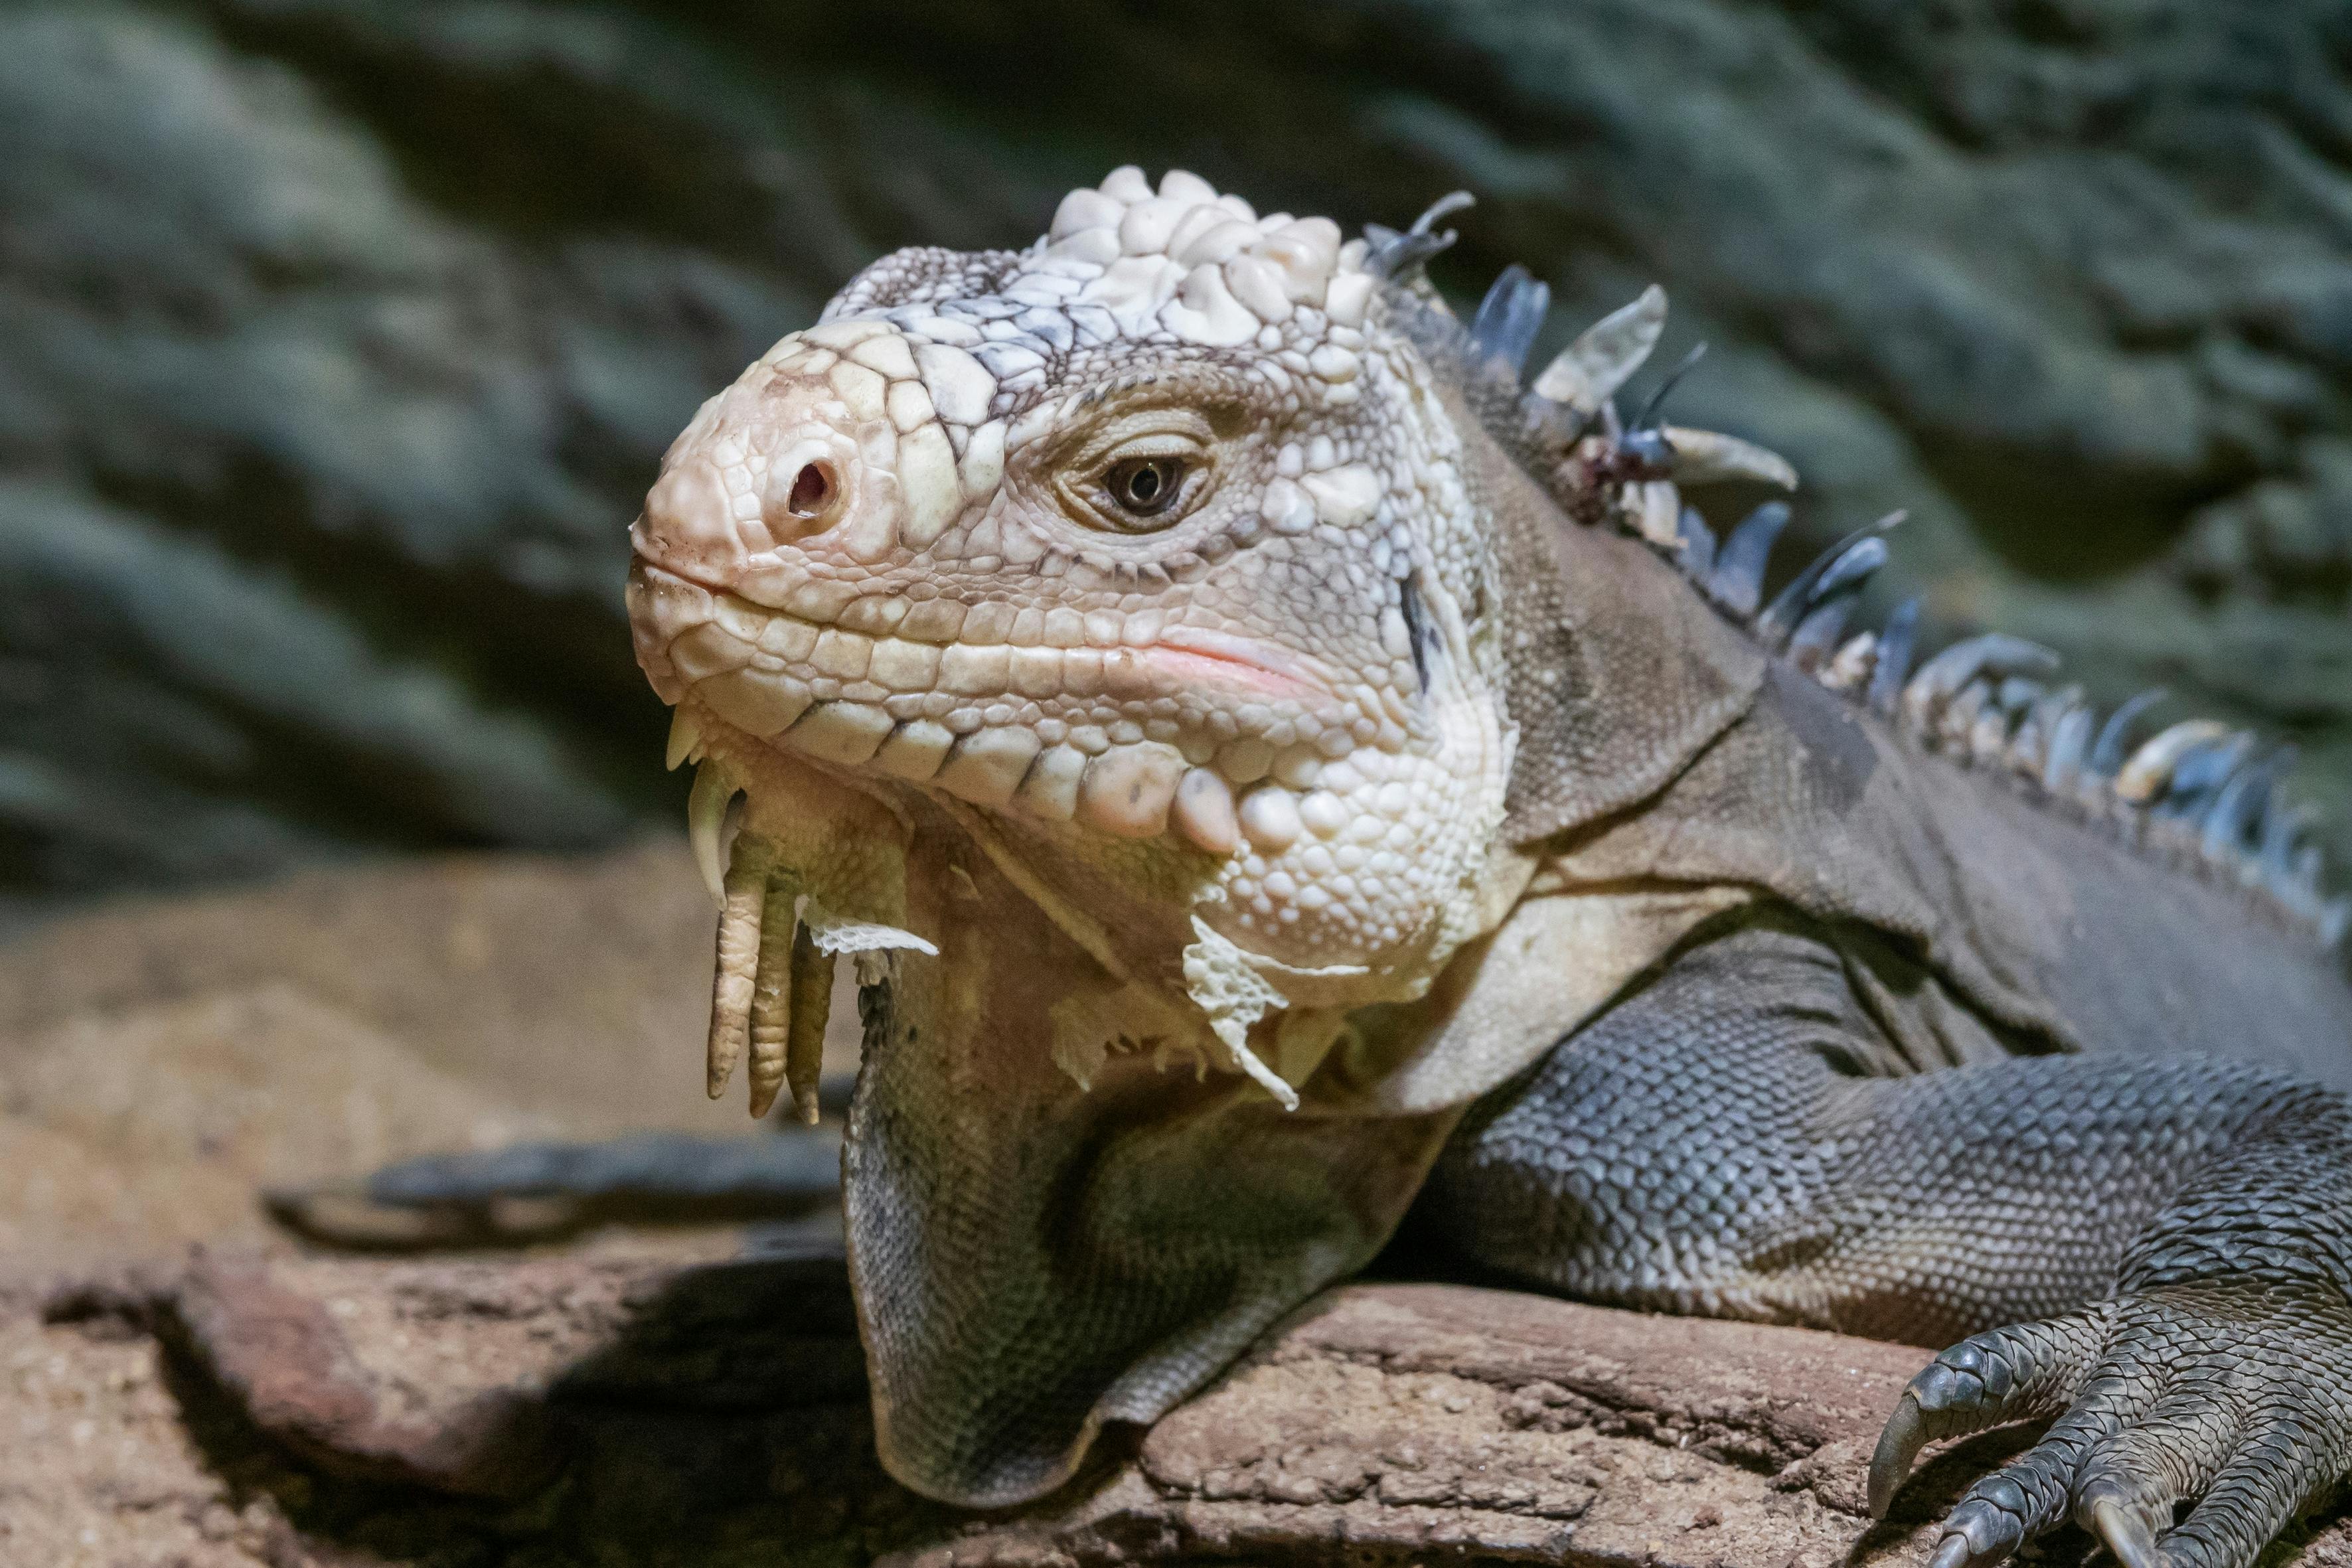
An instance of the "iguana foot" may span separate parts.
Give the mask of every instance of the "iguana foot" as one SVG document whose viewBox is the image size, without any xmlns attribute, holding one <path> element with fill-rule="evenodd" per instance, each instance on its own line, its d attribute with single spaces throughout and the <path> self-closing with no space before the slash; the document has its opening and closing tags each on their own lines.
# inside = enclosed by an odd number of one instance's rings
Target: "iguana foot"
<svg viewBox="0 0 2352 1568">
<path fill-rule="evenodd" d="M 1924 1444 L 2017 1420 L 2055 1418 L 2042 1440 L 2014 1461 L 1973 1484 L 1949 1514 L 1930 1568 L 1984 1568 L 2067 1518 L 2101 1537 L 2125 1568 L 2242 1568 L 2352 1465 L 2352 1302 L 2327 1284 L 2235 1279 L 2157 1286 L 2058 1318 L 1979 1334 L 1943 1352 L 1910 1384 L 1879 1441 L 1868 1478 L 1872 1513 L 1882 1517 Z M 2191 1505 L 2176 1526 L 2176 1505 Z"/>
</svg>

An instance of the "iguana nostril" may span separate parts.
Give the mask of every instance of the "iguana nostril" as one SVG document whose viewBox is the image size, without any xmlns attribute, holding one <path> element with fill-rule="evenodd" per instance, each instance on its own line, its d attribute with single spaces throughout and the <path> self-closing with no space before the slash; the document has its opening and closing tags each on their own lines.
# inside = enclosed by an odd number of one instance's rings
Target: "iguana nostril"
<svg viewBox="0 0 2352 1568">
<path fill-rule="evenodd" d="M 761 510 L 768 533 L 777 544 L 801 544 L 823 534 L 847 547 L 856 542 L 835 537 L 861 512 L 860 481 L 854 447 L 832 431 L 817 429 L 771 456 L 761 500 Z M 871 526 L 873 508 L 864 508 Z"/>
<path fill-rule="evenodd" d="M 803 519 L 815 519 L 826 510 L 838 488 L 828 465 L 817 462 L 803 465 L 795 477 L 786 500 L 786 510 L 793 516 Z"/>
</svg>

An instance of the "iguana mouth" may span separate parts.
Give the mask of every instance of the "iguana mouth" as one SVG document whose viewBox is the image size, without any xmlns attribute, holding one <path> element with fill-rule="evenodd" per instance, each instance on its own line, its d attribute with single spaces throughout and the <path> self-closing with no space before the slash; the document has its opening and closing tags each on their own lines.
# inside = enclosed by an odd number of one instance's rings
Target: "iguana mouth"
<svg viewBox="0 0 2352 1568">
<path fill-rule="evenodd" d="M 641 553 L 632 564 L 646 590 L 699 589 L 712 599 L 722 631 L 788 661 L 811 662 L 818 640 L 828 631 L 852 638 L 845 672 L 829 671 L 819 659 L 816 673 L 864 673 L 870 652 L 861 656 L 853 650 L 904 642 L 947 647 L 971 641 L 961 635 L 967 619 L 976 624 L 1004 607 L 994 604 L 969 605 L 949 599 L 899 600 L 882 594 L 845 597 L 835 585 L 812 578 L 782 605 L 761 603 L 651 554 Z M 1114 615 L 1104 611 L 1059 625 L 1052 614 L 1015 614 L 978 641 L 1066 652 L 1136 652 L 1172 675 L 1195 673 L 1237 680 L 1271 696 L 1338 702 L 1334 680 L 1309 658 L 1263 640 L 1171 624 L 1164 614 Z M 921 681 L 898 685 L 899 690 L 923 689 Z"/>
<path fill-rule="evenodd" d="M 979 646 L 1034 652 L 1046 662 L 1011 683 L 1025 696 L 1096 695 L 1099 684 L 1115 689 L 1126 680 L 1119 661 L 1131 655 L 1170 694 L 1205 679 L 1267 698 L 1339 705 L 1334 681 L 1309 658 L 1261 639 L 1168 624 L 1164 614 L 1100 615 L 1057 626 L 1049 615 L 1018 616 Z M 929 690 L 943 672 L 922 649 L 972 646 L 959 635 L 964 621 L 1003 607 L 993 604 L 969 606 L 938 597 L 919 602 L 925 613 L 910 615 L 905 602 L 856 599 L 847 607 L 862 623 L 852 627 L 843 616 L 823 614 L 832 595 L 810 595 L 800 609 L 766 605 L 654 560 L 640 558 L 635 565 L 650 592 L 700 588 L 713 602 L 719 636 L 757 647 L 762 668 L 778 662 L 804 680 L 872 679 L 892 694 Z M 703 661 L 719 669 L 736 668 L 724 647 L 703 649 Z M 981 686 L 966 695 L 995 695 L 993 687 Z M 1087 672 L 1101 664 L 1105 679 L 1098 684 Z M 1051 679 L 1056 657 L 1064 666 L 1059 681 Z"/>
<path fill-rule="evenodd" d="M 644 661 L 696 735 L 721 724 L 744 739 L 835 767 L 867 771 L 1047 822 L 1077 822 L 1121 837 L 1153 837 L 1167 830 L 1208 854 L 1230 854 L 1244 833 L 1266 847 L 1286 848 L 1310 822 L 1338 820 L 1337 801 L 1313 798 L 1324 768 L 1356 751 L 1365 723 L 1307 658 L 1241 636 L 1169 625 L 1165 616 L 1013 612 L 1004 605 L 796 595 L 785 608 L 761 604 L 641 556 L 633 570 L 629 595 Z"/>
</svg>

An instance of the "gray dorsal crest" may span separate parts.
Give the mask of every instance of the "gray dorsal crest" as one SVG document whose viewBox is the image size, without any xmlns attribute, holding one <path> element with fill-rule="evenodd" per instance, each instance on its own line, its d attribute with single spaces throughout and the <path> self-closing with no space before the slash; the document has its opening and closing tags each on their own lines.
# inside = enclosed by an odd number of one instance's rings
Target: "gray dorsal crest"
<svg viewBox="0 0 2352 1568">
<path fill-rule="evenodd" d="M 1447 325 L 1463 365 L 1516 407 L 1518 456 L 1572 520 L 1633 533 L 1678 567 L 1698 594 L 1775 655 L 1875 714 L 1915 745 L 1990 775 L 2188 872 L 2237 887 L 2284 922 L 2340 950 L 2352 925 L 2352 897 L 2328 897 L 2322 850 L 2309 838 L 2315 814 L 2282 791 L 2294 752 L 2210 720 L 2189 719 L 2154 729 L 2144 722 L 2166 694 L 2149 691 L 2103 715 L 2059 678 L 2059 659 L 2049 648 L 1997 632 L 1968 637 L 1922 657 L 1918 601 L 1899 604 L 1878 628 L 1849 630 L 1864 588 L 1890 555 L 1886 534 L 1903 520 L 1899 511 L 1832 545 L 1767 603 L 1762 590 L 1774 545 L 1791 518 L 1786 501 L 1766 501 L 1719 539 L 1682 490 L 1738 480 L 1794 491 L 1798 474 L 1780 456 L 1736 436 L 1675 426 L 1656 417 L 1660 396 L 1628 427 L 1613 402 L 1662 338 L 1668 301 L 1656 284 L 1587 328 L 1530 378 L 1525 369 L 1549 303 L 1549 287 L 1517 264 L 1499 275 L 1468 325 Z M 1421 269 L 1456 237 L 1434 226 L 1472 201 L 1459 191 L 1435 204 L 1407 231 L 1367 227 L 1370 264 L 1389 282 L 1444 311 Z"/>
</svg>

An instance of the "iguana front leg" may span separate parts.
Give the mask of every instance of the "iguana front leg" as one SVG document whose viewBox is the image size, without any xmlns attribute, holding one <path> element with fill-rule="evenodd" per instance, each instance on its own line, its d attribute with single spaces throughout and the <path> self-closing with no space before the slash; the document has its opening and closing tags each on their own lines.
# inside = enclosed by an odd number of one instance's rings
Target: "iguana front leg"
<svg viewBox="0 0 2352 1568">
<path fill-rule="evenodd" d="M 2243 1565 L 2352 1461 L 2352 1113 L 2337 1095 L 2221 1060 L 2070 1057 L 2016 1059 L 1900 1079 L 1856 1077 L 1851 1064 L 1884 1055 L 1831 950 L 1791 932 L 1748 931 L 1690 952 L 1645 990 L 1562 1044 L 1532 1075 L 1473 1113 L 1442 1160 L 1428 1200 L 1481 1261 L 1582 1296 L 1655 1308 L 1802 1323 L 1929 1343 L 1971 1334 L 1919 1374 L 1892 1418 L 1872 1469 L 1872 1504 L 1882 1512 L 1925 1442 L 2018 1419 L 2055 1418 L 2041 1444 L 1971 1488 L 1949 1516 L 1934 1568 L 1979 1568 L 2068 1517 L 2099 1532 L 2126 1564 Z"/>
</svg>

